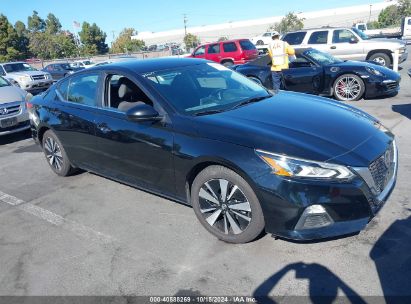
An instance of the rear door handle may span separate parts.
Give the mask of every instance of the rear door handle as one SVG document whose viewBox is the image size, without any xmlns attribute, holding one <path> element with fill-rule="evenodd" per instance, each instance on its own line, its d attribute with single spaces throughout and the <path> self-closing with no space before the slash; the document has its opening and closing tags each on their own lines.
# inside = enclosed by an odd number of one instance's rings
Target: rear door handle
<svg viewBox="0 0 411 304">
<path fill-rule="evenodd" d="M 336 49 L 338 47 L 335 46 L 331 46 L 330 49 Z"/>
</svg>

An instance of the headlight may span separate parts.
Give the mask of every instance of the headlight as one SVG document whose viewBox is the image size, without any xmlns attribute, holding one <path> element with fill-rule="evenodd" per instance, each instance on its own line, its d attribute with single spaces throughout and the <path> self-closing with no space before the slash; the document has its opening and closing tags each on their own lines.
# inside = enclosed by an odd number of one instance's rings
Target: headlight
<svg viewBox="0 0 411 304">
<path fill-rule="evenodd" d="M 274 174 L 281 176 L 325 180 L 346 180 L 351 179 L 354 175 L 351 170 L 344 166 L 321 162 L 292 158 L 286 156 L 260 150 L 256 150 L 257 155 L 269 165 L 272 169 Z"/>
<path fill-rule="evenodd" d="M 405 48 L 400 48 L 399 50 L 399 54 L 401 54 L 405 53 Z"/>
<path fill-rule="evenodd" d="M 19 75 L 18 80 L 22 82 L 30 81 L 31 79 L 31 77 L 29 76 L 20 76 Z"/>
<path fill-rule="evenodd" d="M 370 67 L 366 67 L 366 70 L 370 73 L 377 76 L 383 76 L 385 75 L 381 72 L 375 69 Z"/>
</svg>

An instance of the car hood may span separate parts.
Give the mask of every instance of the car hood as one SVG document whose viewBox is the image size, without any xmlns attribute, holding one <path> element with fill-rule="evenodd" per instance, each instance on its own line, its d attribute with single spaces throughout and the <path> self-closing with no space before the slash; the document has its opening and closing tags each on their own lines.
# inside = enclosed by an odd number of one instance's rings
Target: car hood
<svg viewBox="0 0 411 304">
<path fill-rule="evenodd" d="M 28 71 L 14 72 L 7 74 L 10 76 L 25 76 L 42 75 L 48 75 L 49 73 L 42 71 L 37 70 L 35 71 Z"/>
<path fill-rule="evenodd" d="M 391 38 L 392 39 L 386 38 L 371 38 L 361 41 L 364 43 L 390 43 L 394 45 L 398 44 L 400 46 L 398 47 L 405 46 L 406 46 L 406 42 L 403 41 L 403 40 Z"/>
<path fill-rule="evenodd" d="M 365 68 L 368 67 L 377 70 L 385 75 L 385 78 L 395 80 L 397 80 L 397 82 L 400 78 L 400 74 L 390 69 L 380 65 L 380 64 L 370 61 L 351 61 L 347 60 L 349 61 L 343 61 L 343 62 L 331 65 L 332 66 L 340 67 L 355 68 L 363 68 L 366 72 Z"/>
<path fill-rule="evenodd" d="M 25 97 L 25 92 L 22 90 L 14 86 L 7 86 L 5 87 L 0 87 L 0 104 L 19 101 L 24 101 Z"/>
<path fill-rule="evenodd" d="M 281 92 L 268 99 L 232 110 L 216 114 L 192 118 L 197 122 L 197 131 L 200 136 L 216 140 L 228 142 L 280 154 L 317 161 L 327 161 L 352 166 L 366 166 L 384 152 L 392 138 L 392 134 L 382 132 L 374 125 L 379 123 L 375 118 L 356 108 L 324 98 L 291 92 Z"/>
</svg>

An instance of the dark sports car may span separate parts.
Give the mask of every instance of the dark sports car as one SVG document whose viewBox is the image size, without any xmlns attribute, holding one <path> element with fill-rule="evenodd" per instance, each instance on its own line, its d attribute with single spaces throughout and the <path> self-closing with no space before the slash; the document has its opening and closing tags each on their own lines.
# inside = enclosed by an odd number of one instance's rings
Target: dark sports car
<svg viewBox="0 0 411 304">
<path fill-rule="evenodd" d="M 286 90 L 313 94 L 325 96 L 332 96 L 341 101 L 354 101 L 363 98 L 371 98 L 386 95 L 395 95 L 399 90 L 399 85 L 401 78 L 398 73 L 372 62 L 346 61 L 341 60 L 323 52 L 310 48 L 297 49 L 295 58 L 291 60 L 289 69 L 283 71 L 283 78 L 282 89 Z M 268 88 L 272 88 L 271 71 L 270 73 L 271 60 L 268 55 L 243 65 L 234 66 L 233 69 L 245 75 L 258 83 L 263 85 Z"/>
<path fill-rule="evenodd" d="M 199 221 L 210 233 L 227 242 L 240 243 L 253 240 L 264 230 L 277 235 L 294 239 L 314 239 L 351 233 L 363 229 L 388 198 L 395 184 L 397 167 L 397 151 L 393 134 L 382 126 L 378 120 L 354 107 L 324 98 L 291 92 L 281 92 L 272 96 L 267 90 L 239 74 L 221 65 L 203 60 L 184 58 L 167 58 L 123 62 L 95 67 L 70 75 L 27 103 L 30 114 L 33 137 L 42 147 L 47 161 L 53 171 L 60 176 L 67 176 L 77 168 L 88 170 L 192 206 Z"/>
</svg>

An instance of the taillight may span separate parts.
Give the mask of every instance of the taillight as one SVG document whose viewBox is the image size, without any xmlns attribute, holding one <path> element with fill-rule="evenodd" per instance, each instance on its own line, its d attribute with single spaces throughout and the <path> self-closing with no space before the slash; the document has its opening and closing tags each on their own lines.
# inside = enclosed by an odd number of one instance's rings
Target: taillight
<svg viewBox="0 0 411 304">
<path fill-rule="evenodd" d="M 27 101 L 26 102 L 26 108 L 28 109 L 32 109 L 33 108 L 33 104 L 31 102 Z"/>
</svg>

